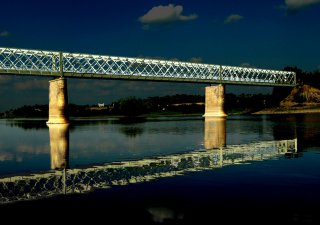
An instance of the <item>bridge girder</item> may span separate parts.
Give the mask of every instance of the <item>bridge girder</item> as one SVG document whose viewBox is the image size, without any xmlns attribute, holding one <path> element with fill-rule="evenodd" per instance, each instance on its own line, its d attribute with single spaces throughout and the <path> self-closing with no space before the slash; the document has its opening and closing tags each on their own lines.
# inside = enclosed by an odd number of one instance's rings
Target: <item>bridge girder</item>
<svg viewBox="0 0 320 225">
<path fill-rule="evenodd" d="M 152 59 L 123 57 L 73 53 L 49 51 L 8 48 L 0 48 L 0 74 L 28 75 L 51 76 L 63 76 L 67 78 L 86 78 L 109 79 L 142 80 L 201 83 L 224 84 L 259 85 L 268 86 L 296 86 L 296 74 L 292 72 L 275 70 L 239 67 L 197 63 L 174 61 Z"/>
</svg>

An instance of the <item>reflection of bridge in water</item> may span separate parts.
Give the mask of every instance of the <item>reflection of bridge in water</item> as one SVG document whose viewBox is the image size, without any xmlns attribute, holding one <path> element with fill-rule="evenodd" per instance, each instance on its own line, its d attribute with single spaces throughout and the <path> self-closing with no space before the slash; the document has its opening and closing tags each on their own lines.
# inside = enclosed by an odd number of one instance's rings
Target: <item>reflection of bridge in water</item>
<svg viewBox="0 0 320 225">
<path fill-rule="evenodd" d="M 204 145 L 207 150 L 202 150 L 185 153 L 140 160 L 110 163 L 102 165 L 93 166 L 89 168 L 80 168 L 68 169 L 69 135 L 69 127 L 65 124 L 49 124 L 50 134 L 51 162 L 52 169 L 63 169 L 61 170 L 54 170 L 43 173 L 32 174 L 23 176 L 17 176 L 7 177 L 0 179 L 0 204 L 24 200 L 34 200 L 61 194 L 84 193 L 91 191 L 97 188 L 109 188 L 115 185 L 125 185 L 134 183 L 145 182 L 164 177 L 170 177 L 184 174 L 190 172 L 217 169 L 224 166 L 254 162 L 258 161 L 276 159 L 286 154 L 293 154 L 297 153 L 297 139 L 274 141 L 266 141 L 262 142 L 238 145 L 230 145 L 225 147 L 225 120 L 213 121 L 205 121 L 205 132 Z"/>
</svg>

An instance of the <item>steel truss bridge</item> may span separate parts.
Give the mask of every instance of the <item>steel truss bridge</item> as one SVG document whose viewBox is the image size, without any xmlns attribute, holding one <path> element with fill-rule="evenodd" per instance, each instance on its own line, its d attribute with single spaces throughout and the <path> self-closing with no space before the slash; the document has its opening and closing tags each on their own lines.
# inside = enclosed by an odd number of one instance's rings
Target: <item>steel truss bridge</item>
<svg viewBox="0 0 320 225">
<path fill-rule="evenodd" d="M 116 185 L 125 185 L 135 183 L 146 182 L 161 178 L 181 175 L 190 172 L 217 169 L 222 167 L 236 164 L 251 163 L 266 160 L 275 160 L 286 154 L 290 156 L 297 153 L 297 139 L 290 139 L 292 140 L 269 141 L 239 145 L 232 145 L 223 148 L 212 150 L 204 150 L 194 151 L 187 153 L 133 161 L 119 162 L 95 166 L 90 168 L 80 169 L 70 169 L 50 171 L 44 173 L 32 174 L 21 176 L 4 177 L 0 179 L 0 204 L 4 204 L 18 201 L 29 200 L 35 200 L 61 194 L 86 193 L 98 188 L 103 189 L 110 188 Z"/>
<path fill-rule="evenodd" d="M 292 72 L 262 69 L 239 67 L 185 62 L 138 58 L 120 57 L 97 55 L 49 51 L 7 48 L 0 48 L 0 74 L 15 75 L 32 75 L 74 78 L 122 79 L 143 80 L 166 81 L 191 82 L 225 84 L 265 85 L 268 86 L 296 86 L 296 74 Z"/>
</svg>

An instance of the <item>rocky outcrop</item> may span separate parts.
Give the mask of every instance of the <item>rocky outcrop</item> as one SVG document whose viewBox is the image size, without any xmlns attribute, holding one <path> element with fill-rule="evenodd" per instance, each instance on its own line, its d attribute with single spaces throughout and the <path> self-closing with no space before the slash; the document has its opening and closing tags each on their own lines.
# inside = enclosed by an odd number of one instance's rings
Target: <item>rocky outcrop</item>
<svg viewBox="0 0 320 225">
<path fill-rule="evenodd" d="M 320 113 L 320 90 L 309 85 L 300 85 L 295 87 L 294 87 L 289 95 L 284 99 L 280 102 L 280 106 L 278 107 L 269 108 L 253 113 L 254 114 L 294 114 L 301 113 L 299 114 L 312 113 Z"/>
<path fill-rule="evenodd" d="M 280 102 L 280 107 L 284 107 L 303 106 L 320 105 L 320 90 L 309 85 L 301 85 L 293 88 L 291 92 L 285 99 Z"/>
</svg>

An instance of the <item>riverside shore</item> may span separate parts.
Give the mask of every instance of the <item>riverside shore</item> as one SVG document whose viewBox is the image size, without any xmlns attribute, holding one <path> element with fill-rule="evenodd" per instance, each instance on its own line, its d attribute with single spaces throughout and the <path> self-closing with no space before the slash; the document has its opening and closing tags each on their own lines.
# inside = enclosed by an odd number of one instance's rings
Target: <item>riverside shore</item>
<svg viewBox="0 0 320 225">
<path fill-rule="evenodd" d="M 303 106 L 287 107 L 277 107 L 265 109 L 252 113 L 253 114 L 296 114 L 315 113 L 320 113 L 320 105 L 316 104 L 318 105 L 307 106 Z"/>
</svg>

